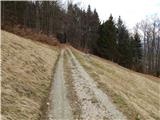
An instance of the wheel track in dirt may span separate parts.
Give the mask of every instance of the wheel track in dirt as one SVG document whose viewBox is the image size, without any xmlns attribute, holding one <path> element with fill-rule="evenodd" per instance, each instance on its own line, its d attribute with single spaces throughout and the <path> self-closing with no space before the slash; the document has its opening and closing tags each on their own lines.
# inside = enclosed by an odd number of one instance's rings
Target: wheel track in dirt
<svg viewBox="0 0 160 120">
<path fill-rule="evenodd" d="M 65 85 L 64 76 L 63 77 L 64 73 L 63 62 L 64 53 L 64 49 L 62 49 L 56 66 L 54 77 L 52 82 L 50 94 L 49 101 L 49 106 L 47 119 L 50 120 L 72 120 L 72 116 L 71 109 L 69 102 L 67 98 L 67 90 Z"/>
<path fill-rule="evenodd" d="M 73 118 L 73 111 L 70 105 L 72 104 L 67 96 L 68 92 L 64 78 L 64 69 L 63 65 L 64 61 L 63 59 L 65 51 L 68 61 L 69 68 L 71 72 L 72 73 L 66 73 L 68 74 L 72 77 L 73 87 L 74 92 L 77 94 L 78 100 L 80 102 L 81 106 L 81 111 L 80 118 L 86 120 L 99 120 L 103 119 L 116 120 L 125 120 L 127 119 L 121 112 L 117 110 L 116 106 L 112 103 L 109 97 L 98 88 L 96 83 L 89 75 L 81 65 L 72 52 L 69 48 L 65 48 L 67 49 L 62 49 L 58 60 L 57 63 L 54 76 L 51 87 L 50 95 L 49 99 L 49 103 L 47 119 L 50 120 L 72 120 Z"/>
<path fill-rule="evenodd" d="M 68 47 L 67 51 L 68 55 L 69 63 L 72 69 L 71 68 L 72 73 L 71 74 L 73 78 L 73 80 L 74 88 L 80 101 L 82 106 L 81 107 L 81 118 L 84 119 L 101 119 L 118 120 L 125 120 L 127 119 L 121 112 L 117 110 L 116 106 L 112 103 L 109 97 L 99 89 L 98 90 L 96 82 L 89 76 L 89 75 L 81 65 L 74 55 L 73 54 L 72 52 Z"/>
</svg>

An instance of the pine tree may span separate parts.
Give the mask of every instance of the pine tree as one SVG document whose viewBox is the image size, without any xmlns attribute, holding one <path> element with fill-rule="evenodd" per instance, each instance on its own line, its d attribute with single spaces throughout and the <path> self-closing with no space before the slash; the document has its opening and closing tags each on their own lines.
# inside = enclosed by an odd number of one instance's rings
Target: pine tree
<svg viewBox="0 0 160 120">
<path fill-rule="evenodd" d="M 117 50 L 116 35 L 116 30 L 115 23 L 114 23 L 112 15 L 110 15 L 109 19 L 104 23 L 100 26 L 100 30 L 99 31 L 100 37 L 98 41 L 98 45 L 99 45 L 98 51 L 99 55 L 103 57 L 114 61 L 116 60 Z"/>
<path fill-rule="evenodd" d="M 92 29 L 91 34 L 92 32 L 91 41 L 91 48 L 93 53 L 96 53 L 97 44 L 96 44 L 99 37 L 98 30 L 100 23 L 98 14 L 95 8 L 92 16 L 92 24 L 91 25 Z"/>
<path fill-rule="evenodd" d="M 123 23 L 123 20 L 122 22 L 121 17 L 118 18 L 117 27 L 117 36 L 118 50 L 119 54 L 118 55 L 118 62 L 119 64 L 124 66 L 126 67 L 130 67 L 132 63 L 131 48 L 130 50 L 131 45 L 129 44 L 131 44 L 128 30 L 127 29 Z"/>
</svg>

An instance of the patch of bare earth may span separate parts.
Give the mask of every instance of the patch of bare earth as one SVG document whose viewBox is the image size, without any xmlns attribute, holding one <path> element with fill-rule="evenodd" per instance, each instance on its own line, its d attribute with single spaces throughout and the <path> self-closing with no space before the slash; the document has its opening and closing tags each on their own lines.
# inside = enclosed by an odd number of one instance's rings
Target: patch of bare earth
<svg viewBox="0 0 160 120">
<path fill-rule="evenodd" d="M 97 87 L 97 84 L 84 69 L 69 49 L 68 48 L 68 53 L 67 51 L 69 58 L 68 56 L 69 63 L 71 67 L 71 72 L 73 79 L 74 90 L 76 91 L 78 98 L 81 104 L 81 119 L 93 119 L 97 120 L 100 119 L 119 120 L 125 120 L 126 118 L 121 112 L 117 110 L 116 106 L 111 102 L 110 98 Z"/>
<path fill-rule="evenodd" d="M 71 120 L 73 119 L 72 116 L 71 108 L 69 102 L 68 97 L 67 99 L 68 90 L 67 90 L 64 78 L 64 68 L 63 64 L 64 60 L 64 49 L 62 49 L 58 60 L 57 63 L 55 71 L 54 76 L 52 83 L 51 88 L 49 99 L 49 105 L 48 114 L 48 118 L 46 119 L 51 120 Z"/>
<path fill-rule="evenodd" d="M 77 58 L 86 70 L 98 84 L 98 87 L 102 90 L 107 94 L 111 96 L 113 102 L 117 105 L 118 109 L 124 113 L 128 118 L 129 119 L 133 120 L 137 119 L 152 120 L 156 120 L 160 119 L 160 79 L 158 78 L 147 75 L 145 75 L 131 71 L 118 65 L 108 61 L 102 60 L 96 57 L 92 56 L 91 55 L 82 53 L 74 49 L 72 49 L 72 50 Z"/>
<path fill-rule="evenodd" d="M 58 51 L 56 47 L 52 47 L 38 42 L 30 41 L 32 40 L 22 38 L 10 33 L 3 31 L 1 31 L 2 49 L 2 87 L 1 85 L 2 94 L 1 92 L 2 98 L 2 119 L 5 120 L 39 120 L 42 115 L 41 108 L 44 103 L 44 101 L 48 94 L 48 91 L 50 87 L 50 83 L 53 76 L 52 75 L 54 65 L 58 55 Z"/>
</svg>

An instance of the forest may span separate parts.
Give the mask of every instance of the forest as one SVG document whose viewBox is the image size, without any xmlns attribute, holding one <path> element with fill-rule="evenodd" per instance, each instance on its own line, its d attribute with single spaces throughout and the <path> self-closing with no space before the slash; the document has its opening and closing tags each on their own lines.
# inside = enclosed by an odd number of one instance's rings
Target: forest
<svg viewBox="0 0 160 120">
<path fill-rule="evenodd" d="M 58 34 L 66 34 L 66 42 L 76 48 L 88 53 L 90 53 L 98 56 L 112 61 L 127 68 L 140 72 L 154 75 L 159 77 L 160 73 L 160 18 L 157 17 L 147 18 L 143 20 L 136 24 L 132 32 L 128 29 L 120 15 L 117 21 L 111 14 L 106 21 L 100 21 L 98 14 L 96 9 L 92 10 L 89 4 L 87 10 L 83 9 L 77 4 L 73 4 L 73 3 L 69 1 L 66 8 L 60 1 L 13 1 L 1 1 L 1 25 L 2 29 L 6 29 L 5 26 L 9 26 L 12 28 L 18 24 L 21 28 L 29 28 L 36 32 L 40 34 L 42 33 L 50 37 L 54 37 Z"/>
</svg>

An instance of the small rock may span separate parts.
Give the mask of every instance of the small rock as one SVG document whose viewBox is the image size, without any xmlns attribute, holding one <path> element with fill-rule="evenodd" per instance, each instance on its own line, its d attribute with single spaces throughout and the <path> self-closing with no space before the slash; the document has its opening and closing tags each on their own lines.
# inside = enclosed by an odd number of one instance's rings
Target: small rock
<svg viewBox="0 0 160 120">
<path fill-rule="evenodd" d="M 45 103 L 48 105 L 49 105 L 49 102 Z"/>
</svg>

